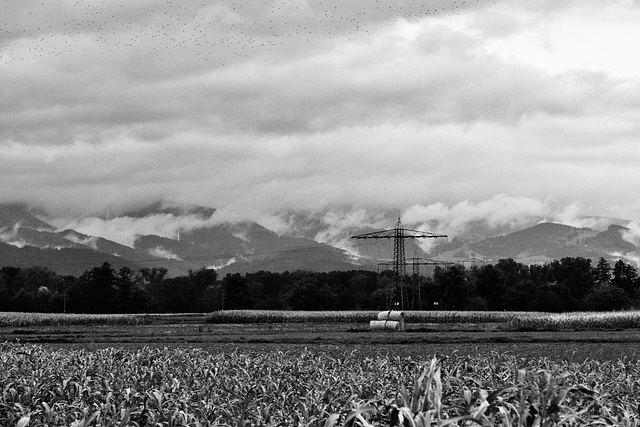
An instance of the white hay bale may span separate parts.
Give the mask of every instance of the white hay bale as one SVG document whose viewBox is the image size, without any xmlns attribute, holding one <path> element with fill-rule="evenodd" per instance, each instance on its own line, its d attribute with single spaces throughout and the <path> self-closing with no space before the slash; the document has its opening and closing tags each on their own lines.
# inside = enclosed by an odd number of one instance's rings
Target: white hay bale
<svg viewBox="0 0 640 427">
<path fill-rule="evenodd" d="M 377 317 L 378 321 L 394 321 L 399 323 L 399 327 L 398 330 L 405 331 L 406 327 L 405 328 L 404 312 L 400 311 L 395 311 L 389 310 L 391 311 L 386 311 L 378 313 Z"/>
<path fill-rule="evenodd" d="M 396 321 L 384 320 L 374 320 L 370 321 L 370 329 L 373 330 L 389 330 L 396 331 L 400 330 L 400 323 Z"/>
<path fill-rule="evenodd" d="M 391 310 L 389 311 L 385 311 L 378 313 L 377 318 L 379 320 L 383 320 L 404 321 L 405 313 L 401 311 L 395 311 Z"/>
</svg>

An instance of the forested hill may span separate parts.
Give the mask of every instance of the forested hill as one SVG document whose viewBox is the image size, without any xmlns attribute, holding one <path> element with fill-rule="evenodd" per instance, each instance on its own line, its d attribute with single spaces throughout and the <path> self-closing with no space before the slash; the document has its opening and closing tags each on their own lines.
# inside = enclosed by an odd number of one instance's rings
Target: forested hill
<svg viewBox="0 0 640 427">
<path fill-rule="evenodd" d="M 158 202 L 113 218 L 87 218 L 68 221 L 53 219 L 24 205 L 0 205 L 0 265 L 25 268 L 35 265 L 46 267 L 60 274 L 78 276 L 91 267 L 107 262 L 117 270 L 126 265 L 136 270 L 140 268 L 167 268 L 167 277 L 177 277 L 202 268 L 215 268 L 220 274 L 235 273 L 244 274 L 263 270 L 278 273 L 299 270 L 319 272 L 361 270 L 377 271 L 379 263 L 391 258 L 393 245 L 391 241 L 366 242 L 350 239 L 353 234 L 373 231 L 368 225 L 336 227 L 334 221 L 303 215 L 287 215 L 287 226 L 277 232 L 252 221 L 227 222 L 216 218 L 216 209 Z M 540 218 L 531 218 L 522 229 L 473 226 L 465 232 L 440 239 L 426 252 L 420 246 L 407 242 L 407 257 L 436 258 L 441 261 L 470 265 L 469 261 L 494 263 L 498 260 L 511 258 L 523 264 L 537 264 L 567 257 L 589 258 L 594 264 L 602 257 L 613 263 L 619 259 L 629 262 L 638 258 L 640 251 L 635 243 L 638 239 L 629 228 L 623 226 L 627 221 L 613 219 L 599 220 L 604 225 L 601 229 L 581 228 L 568 225 L 542 222 Z"/>
<path fill-rule="evenodd" d="M 358 270 L 323 272 L 297 271 L 279 273 L 262 271 L 244 274 L 234 273 L 220 277 L 216 270 L 203 268 L 191 271 L 185 276 L 168 277 L 166 268 L 142 268 L 134 271 L 128 267 L 115 268 L 107 263 L 86 270 L 81 276 L 64 276 L 42 267 L 1 267 L 0 272 L 0 311 L 100 313 L 203 312 L 226 309 L 301 310 L 385 310 L 387 306 L 394 279 L 393 273 Z M 496 263 L 467 268 L 460 264 L 444 268 L 437 267 L 431 276 L 404 277 L 403 282 L 410 299 L 408 309 L 419 310 L 471 310 L 544 311 L 549 312 L 626 309 L 640 306 L 639 291 L 640 283 L 636 267 L 621 260 L 611 264 L 602 257 L 594 266 L 590 259 L 568 257 L 538 265 L 528 265 L 504 258 Z"/>
</svg>

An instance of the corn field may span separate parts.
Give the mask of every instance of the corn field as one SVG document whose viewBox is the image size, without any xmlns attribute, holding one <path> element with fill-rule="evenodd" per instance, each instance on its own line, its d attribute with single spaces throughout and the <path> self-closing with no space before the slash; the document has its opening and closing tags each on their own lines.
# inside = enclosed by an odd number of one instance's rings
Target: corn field
<svg viewBox="0 0 640 427">
<path fill-rule="evenodd" d="M 200 348 L 154 348 L 50 349 L 41 345 L 0 344 L 0 426 L 33 426 L 137 426 L 325 426 L 543 426 L 604 425 L 639 426 L 638 403 L 640 399 L 640 362 L 628 360 L 575 363 L 552 361 L 545 358 L 529 359 L 494 353 L 474 356 L 434 355 L 403 357 L 366 347 L 351 352 L 336 347 L 285 351 L 236 349 L 208 350 Z"/>
<path fill-rule="evenodd" d="M 137 325 L 148 323 L 150 317 L 170 319 L 175 316 L 190 317 L 204 316 L 207 323 L 226 324 L 267 323 L 358 323 L 365 324 L 377 317 L 378 311 L 306 311 L 252 310 L 228 310 L 202 314 L 193 313 L 183 314 L 155 314 L 151 315 L 129 314 L 79 314 L 0 312 L 0 327 L 24 327 L 86 325 L 112 325 L 116 326 Z M 515 329 L 629 329 L 640 328 L 640 310 L 613 312 L 585 312 L 563 313 L 465 311 L 405 311 L 407 323 L 422 324 L 428 323 L 441 324 L 451 323 L 470 324 L 497 323 Z"/>
<path fill-rule="evenodd" d="M 501 312 L 479 311 L 405 311 L 405 319 L 407 323 L 421 324 L 428 323 L 440 324 L 453 323 L 472 324 L 495 323 L 502 324 L 513 329 L 619 329 L 640 328 L 640 310 L 609 312 L 542 313 L 534 312 Z M 246 310 L 229 310 L 212 312 L 206 315 L 206 321 L 210 323 L 227 324 L 260 323 L 365 323 L 377 318 L 378 311 L 288 311 Z"/>
<path fill-rule="evenodd" d="M 566 313 L 549 314 L 529 313 L 529 316 L 515 317 L 509 321 L 514 328 L 523 329 L 540 329 L 544 328 L 549 329 L 631 329 L 640 328 L 640 311 L 621 311 L 619 312 L 598 312 Z"/>
<path fill-rule="evenodd" d="M 51 313 L 32 313 L 10 312 L 0 312 L 0 327 L 22 327 L 81 325 L 94 325 L 98 324 L 105 325 L 138 325 L 145 322 L 145 318 L 141 315 L 125 314 L 73 314 Z"/>
<path fill-rule="evenodd" d="M 271 310 L 229 310 L 225 311 L 218 311 L 207 314 L 206 321 L 210 323 L 300 323 L 304 322 L 327 323 L 367 323 L 371 320 L 377 318 L 379 311 L 293 311 Z M 404 311 L 407 321 L 417 323 L 506 323 L 515 318 L 527 316 L 531 313 L 521 312 L 493 312 L 471 311 Z"/>
<path fill-rule="evenodd" d="M 304 323 L 308 322 L 315 323 L 367 323 L 377 316 L 378 311 L 294 311 L 272 310 L 228 310 L 213 312 L 206 314 L 206 323 L 234 324 L 251 323 Z"/>
</svg>

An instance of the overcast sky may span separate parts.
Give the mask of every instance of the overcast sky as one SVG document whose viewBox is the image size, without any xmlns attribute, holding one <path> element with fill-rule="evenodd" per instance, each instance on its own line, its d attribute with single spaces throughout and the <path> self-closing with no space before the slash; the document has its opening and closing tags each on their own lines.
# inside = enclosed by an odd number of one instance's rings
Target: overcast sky
<svg viewBox="0 0 640 427">
<path fill-rule="evenodd" d="M 575 0 L 444 1 L 330 0 L 199 1 L 185 0 L 6 0 L 0 4 L 0 202 L 28 201 L 60 215 L 102 215 L 159 198 L 219 208 L 230 216 L 251 217 L 288 210 L 347 209 L 399 211 L 414 223 L 448 215 L 485 216 L 501 221 L 528 215 L 610 215 L 634 220 L 640 211 L 640 3 L 631 1 Z"/>
</svg>

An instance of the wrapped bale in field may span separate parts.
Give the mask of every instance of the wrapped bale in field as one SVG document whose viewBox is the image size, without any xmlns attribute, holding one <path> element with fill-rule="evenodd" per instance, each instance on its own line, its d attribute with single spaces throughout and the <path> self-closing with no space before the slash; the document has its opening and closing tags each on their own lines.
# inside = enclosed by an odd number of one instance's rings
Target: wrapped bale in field
<svg viewBox="0 0 640 427">
<path fill-rule="evenodd" d="M 400 324 L 398 321 L 386 320 L 371 320 L 370 323 L 370 330 L 391 330 L 396 331 L 400 330 Z"/>
<path fill-rule="evenodd" d="M 401 311 L 396 311 L 391 310 L 387 311 L 380 312 L 377 316 L 378 320 L 385 320 L 404 321 L 405 314 Z"/>
<path fill-rule="evenodd" d="M 379 329 L 378 323 L 376 323 L 376 327 L 374 328 L 374 322 L 390 322 L 394 322 L 398 324 L 398 327 L 393 329 L 394 330 L 404 331 L 405 329 L 404 312 L 398 311 L 390 311 L 379 312 L 377 316 L 377 321 L 370 321 L 370 329 Z M 390 329 L 386 327 L 382 329 Z"/>
</svg>

